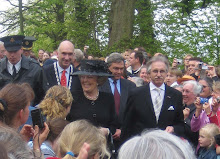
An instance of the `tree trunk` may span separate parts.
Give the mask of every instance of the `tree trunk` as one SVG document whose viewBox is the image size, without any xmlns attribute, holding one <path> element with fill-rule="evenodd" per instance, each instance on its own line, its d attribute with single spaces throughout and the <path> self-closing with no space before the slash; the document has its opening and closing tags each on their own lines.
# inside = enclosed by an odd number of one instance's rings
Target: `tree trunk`
<svg viewBox="0 0 220 159">
<path fill-rule="evenodd" d="M 109 47 L 110 47 L 116 44 L 116 45 L 122 45 L 126 46 L 129 42 L 132 37 L 133 32 L 134 16 L 134 12 L 135 4 L 136 0 L 112 0 L 111 9 L 109 19 Z"/>
</svg>

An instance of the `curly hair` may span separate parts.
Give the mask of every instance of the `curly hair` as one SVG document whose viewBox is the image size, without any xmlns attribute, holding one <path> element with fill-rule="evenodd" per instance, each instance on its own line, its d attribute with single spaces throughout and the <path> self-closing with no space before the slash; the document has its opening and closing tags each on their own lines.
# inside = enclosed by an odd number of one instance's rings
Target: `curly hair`
<svg viewBox="0 0 220 159">
<path fill-rule="evenodd" d="M 41 109 L 43 114 L 46 116 L 47 120 L 51 120 L 55 118 L 65 118 L 67 114 L 66 113 L 66 109 L 71 106 L 73 99 L 72 95 L 69 89 L 65 87 L 57 85 L 52 87 L 47 91 L 47 92 L 43 100 L 39 105 L 39 106 Z"/>
</svg>

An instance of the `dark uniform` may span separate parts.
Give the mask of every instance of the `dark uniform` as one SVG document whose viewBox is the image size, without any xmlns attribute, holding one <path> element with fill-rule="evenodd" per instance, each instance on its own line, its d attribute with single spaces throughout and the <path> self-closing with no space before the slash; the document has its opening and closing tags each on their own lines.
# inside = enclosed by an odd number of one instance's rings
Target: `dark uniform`
<svg viewBox="0 0 220 159">
<path fill-rule="evenodd" d="M 14 79 L 13 79 L 12 75 L 8 72 L 7 67 L 7 58 L 2 59 L 0 62 L 0 89 L 9 83 L 29 83 L 35 93 L 35 99 L 34 103 L 37 104 L 38 104 L 43 97 L 44 96 L 43 81 L 44 83 L 43 76 L 43 72 L 38 62 L 34 61 L 33 60 L 22 55 L 21 63 L 21 67 L 19 71 L 16 75 Z"/>
<path fill-rule="evenodd" d="M 0 89 L 2 89 L 6 84 L 11 83 L 26 83 L 30 84 L 30 85 L 34 91 L 35 95 L 35 99 L 33 103 L 32 104 L 33 106 L 39 103 L 43 98 L 45 93 L 44 88 L 44 83 L 46 83 L 44 79 L 43 71 L 38 62 L 35 61 L 22 55 L 21 54 L 21 59 L 20 68 L 15 75 L 10 74 L 9 72 L 9 68 L 7 68 L 8 60 L 7 56 L 0 61 Z M 24 37 L 25 36 L 14 35 L 16 36 L 10 36 L 1 38 L 7 51 L 10 52 L 14 52 L 14 54 L 20 55 L 16 52 L 21 48 L 22 41 Z"/>
</svg>

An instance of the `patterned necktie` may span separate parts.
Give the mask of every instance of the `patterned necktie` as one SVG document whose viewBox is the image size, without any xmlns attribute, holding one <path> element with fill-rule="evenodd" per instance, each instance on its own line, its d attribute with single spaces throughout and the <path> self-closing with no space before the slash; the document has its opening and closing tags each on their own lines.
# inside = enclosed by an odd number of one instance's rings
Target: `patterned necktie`
<svg viewBox="0 0 220 159">
<path fill-rule="evenodd" d="M 61 77 L 61 85 L 66 87 L 67 83 L 65 72 L 67 71 L 63 70 Z"/>
<path fill-rule="evenodd" d="M 113 82 L 115 87 L 114 88 L 114 94 L 115 108 L 117 115 L 119 115 L 120 101 L 120 95 L 117 88 L 117 81 L 116 80 Z"/>
<path fill-rule="evenodd" d="M 17 73 L 16 72 L 16 70 L 15 65 L 13 65 L 13 74 L 12 75 L 14 79 Z"/>
<path fill-rule="evenodd" d="M 154 107 L 155 115 L 158 123 L 158 121 L 159 117 L 162 105 L 161 91 L 160 88 L 155 88 L 155 89 L 157 92 L 158 93 L 155 99 L 155 103 Z"/>
</svg>

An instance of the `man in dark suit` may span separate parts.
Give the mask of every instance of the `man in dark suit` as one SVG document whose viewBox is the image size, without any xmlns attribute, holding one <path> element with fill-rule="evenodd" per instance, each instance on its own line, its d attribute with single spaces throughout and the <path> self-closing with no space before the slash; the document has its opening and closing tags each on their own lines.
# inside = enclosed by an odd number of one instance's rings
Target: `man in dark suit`
<svg viewBox="0 0 220 159">
<path fill-rule="evenodd" d="M 77 71 L 76 70 L 71 64 L 74 54 L 74 46 L 70 41 L 66 40 L 62 42 L 61 42 L 58 48 L 58 61 L 53 63 L 53 64 L 46 66 L 44 69 L 47 79 L 47 89 L 55 85 L 60 85 L 64 86 L 68 88 L 72 91 L 81 89 L 81 85 L 78 76 L 72 76 L 73 72 Z"/>
<path fill-rule="evenodd" d="M 164 80 L 167 74 L 169 65 L 168 61 L 164 57 L 158 56 L 153 58 L 147 63 L 148 68 L 148 72 L 151 78 L 151 82 L 148 85 L 137 88 L 132 91 L 128 99 L 127 106 L 125 112 L 125 118 L 122 131 L 122 140 L 124 141 L 133 136 L 141 133 L 144 129 L 149 128 L 158 128 L 166 131 L 170 133 L 175 133 L 179 136 L 184 131 L 183 114 L 182 97 L 182 93 L 164 84 Z"/>
<path fill-rule="evenodd" d="M 120 138 L 121 133 L 121 129 L 124 113 L 125 108 L 128 97 L 128 95 L 131 90 L 132 89 L 136 87 L 136 85 L 132 82 L 126 79 L 121 78 L 123 74 L 125 65 L 124 63 L 124 59 L 122 55 L 118 53 L 112 53 L 108 58 L 107 60 L 107 64 L 110 72 L 112 73 L 113 77 L 108 79 L 99 89 L 101 91 L 112 93 L 114 95 L 115 103 L 116 115 L 117 113 L 119 123 L 118 128 L 113 136 L 113 137 L 115 140 L 119 140 Z M 118 97 L 117 99 L 116 93 L 118 93 Z M 116 89 L 117 87 L 117 91 Z"/>
</svg>

